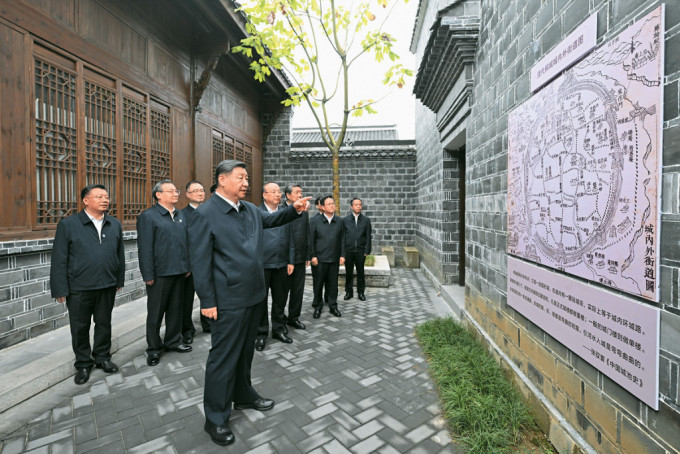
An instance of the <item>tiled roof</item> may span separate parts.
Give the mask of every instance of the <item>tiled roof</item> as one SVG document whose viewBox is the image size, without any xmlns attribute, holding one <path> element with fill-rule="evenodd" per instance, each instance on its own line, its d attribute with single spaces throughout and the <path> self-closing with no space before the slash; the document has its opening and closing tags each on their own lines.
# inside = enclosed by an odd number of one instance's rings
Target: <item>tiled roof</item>
<svg viewBox="0 0 680 454">
<path fill-rule="evenodd" d="M 359 142 L 364 143 L 374 143 L 382 141 L 399 140 L 398 133 L 396 125 L 378 125 L 374 126 L 367 126 L 361 127 L 359 126 L 347 127 L 344 143 L 347 147 Z M 319 144 L 323 143 L 319 129 L 315 127 L 313 128 L 293 128 L 291 142 L 292 146 L 307 144 Z M 333 133 L 337 133 L 340 127 L 331 128 Z"/>
<path fill-rule="evenodd" d="M 432 29 L 418 72 L 414 86 L 414 93 L 419 100 L 434 112 L 439 110 L 458 77 L 466 66 L 474 62 L 476 47 L 479 36 L 480 20 L 479 16 L 450 16 L 455 11 L 448 9 L 441 11 Z"/>
</svg>

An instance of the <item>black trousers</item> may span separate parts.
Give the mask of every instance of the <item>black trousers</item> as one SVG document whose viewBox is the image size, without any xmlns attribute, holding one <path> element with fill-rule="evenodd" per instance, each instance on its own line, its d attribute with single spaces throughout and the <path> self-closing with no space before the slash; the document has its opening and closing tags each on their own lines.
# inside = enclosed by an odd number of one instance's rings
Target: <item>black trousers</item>
<svg viewBox="0 0 680 454">
<path fill-rule="evenodd" d="M 287 267 L 272 269 L 264 269 L 266 293 L 264 300 L 261 304 L 261 313 L 257 333 L 257 338 L 266 339 L 269 333 L 269 314 L 267 302 L 270 289 L 272 296 L 271 322 L 272 326 L 272 333 L 283 333 L 286 329 L 287 318 L 285 314 L 285 307 L 287 298 L 288 282 Z"/>
<path fill-rule="evenodd" d="M 254 354 L 254 345 L 261 309 L 261 303 L 249 307 L 236 309 L 218 309 L 217 320 L 211 320 L 211 341 L 212 345 L 207 358 L 204 391 L 204 407 L 206 419 L 217 426 L 228 423 L 232 408 L 232 402 L 242 403 L 251 402 L 259 398 L 258 394 L 252 386 L 251 381 L 251 367 Z"/>
<path fill-rule="evenodd" d="M 190 274 L 189 276 L 185 278 L 182 305 L 182 322 L 181 333 L 182 337 L 194 337 L 196 330 L 192 321 L 193 305 L 194 305 L 195 289 L 193 279 L 193 275 Z"/>
<path fill-rule="evenodd" d="M 161 354 L 165 348 L 173 348 L 178 346 L 181 341 L 182 315 L 182 300 L 184 293 L 185 274 L 157 277 L 152 285 L 147 287 L 147 315 L 146 326 L 147 354 Z M 161 342 L 160 333 L 161 325 L 165 316 L 165 331 L 164 340 Z"/>
<path fill-rule="evenodd" d="M 365 274 L 364 270 L 365 256 L 363 252 L 346 252 L 345 257 L 345 266 L 346 274 L 345 293 L 353 293 L 353 286 L 354 268 L 356 265 L 357 285 L 357 291 L 360 295 L 365 292 Z"/>
<path fill-rule="evenodd" d="M 189 335 L 194 336 L 196 331 L 192 318 L 195 293 L 195 288 L 193 278 L 193 274 L 191 274 L 185 279 L 184 302 L 184 309 L 182 327 L 182 336 L 186 337 Z M 200 314 L 200 321 L 203 331 L 210 331 L 210 319 Z"/>
<path fill-rule="evenodd" d="M 292 274 L 288 276 L 289 299 L 288 302 L 288 320 L 291 321 L 298 320 L 300 316 L 301 312 L 303 298 L 306 273 L 305 261 L 294 265 L 294 270 Z"/>
<path fill-rule="evenodd" d="M 311 271 L 313 282 L 313 289 L 315 289 L 317 284 L 316 284 L 318 280 L 318 266 L 311 265 Z M 324 289 L 324 295 L 323 299 L 327 304 L 328 302 L 328 296 L 327 289 Z M 314 308 L 314 301 L 312 305 Z M 323 287 L 323 282 L 322 285 Z"/>
<path fill-rule="evenodd" d="M 75 356 L 75 361 L 74 365 L 76 369 L 86 368 L 111 359 L 111 318 L 114 305 L 116 290 L 115 286 L 109 288 L 85 291 L 72 291 L 66 298 L 72 342 L 72 346 Z M 92 349 L 90 343 L 90 321 L 94 319 L 94 336 Z"/>
<path fill-rule="evenodd" d="M 314 299 L 312 305 L 315 309 L 322 309 L 324 302 L 323 290 L 325 285 L 325 291 L 328 298 L 327 303 L 330 308 L 337 308 L 338 280 L 339 266 L 338 262 L 330 263 L 326 263 L 320 262 L 316 267 L 317 278 L 314 283 Z"/>
</svg>

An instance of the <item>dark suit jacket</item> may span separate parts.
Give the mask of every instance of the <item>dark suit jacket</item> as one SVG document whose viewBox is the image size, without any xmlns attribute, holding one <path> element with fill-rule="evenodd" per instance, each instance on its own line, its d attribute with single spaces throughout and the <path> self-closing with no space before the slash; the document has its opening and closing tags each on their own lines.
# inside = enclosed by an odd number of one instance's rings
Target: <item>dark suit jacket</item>
<svg viewBox="0 0 680 454">
<path fill-rule="evenodd" d="M 354 213 L 351 213 L 343 218 L 344 230 L 345 248 L 347 252 L 362 252 L 366 255 L 370 254 L 371 250 L 371 242 L 372 230 L 370 218 L 360 213 L 355 225 Z"/>
<path fill-rule="evenodd" d="M 112 287 L 120 288 L 124 286 L 125 270 L 124 248 L 121 223 L 115 218 L 105 214 L 102 226 L 101 242 L 96 228 L 84 210 L 76 214 L 61 220 L 58 224 L 53 245 L 51 260 L 50 281 L 51 293 L 53 297 L 67 296 L 73 291 L 97 290 Z"/>
<path fill-rule="evenodd" d="M 180 210 L 183 214 L 185 219 L 185 222 L 189 223 L 192 215 L 195 210 L 195 208 L 189 204 L 184 209 Z"/>
<path fill-rule="evenodd" d="M 290 246 L 290 239 L 289 224 L 269 229 L 263 232 L 263 265 L 265 269 L 276 269 L 286 267 L 289 262 L 288 261 Z M 264 202 L 261 202 L 260 209 L 269 214 L 269 212 Z M 277 212 L 286 208 L 279 206 Z M 297 219 L 292 222 L 297 222 Z"/>
<path fill-rule="evenodd" d="M 339 262 L 340 257 L 345 257 L 345 248 L 343 226 L 342 218 L 336 215 L 332 219 L 330 224 L 324 214 L 313 218 L 310 222 L 310 257 L 317 257 L 319 262 L 328 263 L 335 263 Z"/>
<path fill-rule="evenodd" d="M 181 210 L 176 210 L 174 221 L 167 209 L 159 204 L 156 204 L 141 213 L 137 220 L 137 238 L 139 265 L 143 280 L 147 281 L 154 280 L 158 277 L 178 275 L 189 272 L 189 263 L 187 239 L 187 224 Z"/>
<path fill-rule="evenodd" d="M 263 259 L 263 229 L 282 225 L 299 217 L 293 207 L 270 214 L 249 202 L 241 201 L 241 212 L 237 212 L 228 202 L 215 193 L 211 198 L 194 211 L 189 229 L 189 240 L 191 252 L 191 265 L 196 291 L 200 299 L 202 309 L 215 307 L 225 309 L 243 308 L 260 303 L 265 299 L 265 289 Z"/>
<path fill-rule="evenodd" d="M 288 264 L 299 264 L 309 260 L 308 255 L 309 227 L 309 212 L 302 212 L 299 218 L 289 224 L 290 242 L 289 255 Z"/>
</svg>

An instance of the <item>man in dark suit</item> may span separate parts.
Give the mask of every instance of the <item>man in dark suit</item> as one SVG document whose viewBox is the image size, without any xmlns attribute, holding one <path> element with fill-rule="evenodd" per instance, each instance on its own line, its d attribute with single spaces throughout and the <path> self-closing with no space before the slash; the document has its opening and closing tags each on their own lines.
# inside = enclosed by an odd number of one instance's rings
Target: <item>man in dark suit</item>
<svg viewBox="0 0 680 454">
<path fill-rule="evenodd" d="M 263 261 L 265 281 L 265 296 L 261 304 L 261 315 L 255 342 L 255 349 L 259 351 L 264 350 L 269 332 L 269 312 L 267 302 L 269 293 L 271 289 L 272 300 L 271 315 L 272 337 L 284 343 L 292 343 L 293 341 L 287 334 L 285 308 L 288 282 L 288 260 L 290 253 L 290 239 L 289 224 L 268 229 L 263 232 Z M 263 187 L 263 201 L 259 208 L 268 213 L 275 213 L 279 208 L 282 196 L 279 185 L 273 182 L 266 182 Z M 298 218 L 293 222 L 299 222 Z"/>
<path fill-rule="evenodd" d="M 319 318 L 324 304 L 323 295 L 323 286 L 325 286 L 328 298 L 328 304 L 332 315 L 340 318 L 341 314 L 337 307 L 338 281 L 339 266 L 344 264 L 345 248 L 342 218 L 335 217 L 335 202 L 330 194 L 321 200 L 324 211 L 323 215 L 315 217 L 310 222 L 310 247 L 311 263 L 313 267 L 317 267 L 317 277 L 314 287 L 314 296 L 313 305 L 314 309 L 313 318 Z"/>
<path fill-rule="evenodd" d="M 307 212 L 303 212 L 298 219 L 289 224 L 290 242 L 290 249 L 288 265 L 288 283 L 289 295 L 287 325 L 296 329 L 304 330 L 306 327 L 299 319 L 301 312 L 305 281 L 306 267 L 309 266 L 307 245 L 309 232 L 309 217 Z M 290 205 L 302 198 L 302 188 L 298 185 L 287 185 L 285 189 L 286 205 Z"/>
<path fill-rule="evenodd" d="M 80 192 L 85 210 L 62 220 L 58 223 L 53 245 L 50 273 L 51 294 L 60 303 L 66 302 L 69 318 L 76 372 L 74 380 L 77 385 L 88 382 L 93 365 L 107 373 L 116 373 L 119 367 L 111 361 L 111 318 L 116 291 L 123 287 L 125 275 L 125 258 L 121 223 L 117 219 L 106 214 L 109 206 L 109 198 L 105 185 L 88 185 Z M 91 349 L 89 333 L 92 318 L 94 322 L 94 342 Z"/>
<path fill-rule="evenodd" d="M 345 251 L 345 261 L 346 279 L 344 300 L 348 300 L 353 297 L 353 276 L 354 266 L 356 266 L 357 274 L 357 291 L 359 300 L 365 301 L 365 277 L 364 268 L 365 258 L 371 251 L 371 239 L 372 233 L 371 222 L 369 218 L 362 214 L 362 201 L 358 198 L 353 198 L 351 202 L 351 213 L 343 219 L 344 229 Z"/>
<path fill-rule="evenodd" d="M 156 204 L 141 213 L 137 220 L 137 238 L 139 266 L 147 291 L 147 318 L 146 322 L 147 364 L 152 367 L 158 364 L 163 351 L 190 352 L 192 347 L 183 343 L 181 338 L 182 320 L 182 299 L 184 295 L 184 283 L 189 271 L 189 263 L 187 237 L 187 227 L 183 213 L 175 208 L 180 192 L 170 180 L 163 180 L 155 185 L 152 193 Z M 163 342 L 160 336 L 161 324 L 165 316 L 165 334 Z"/>
<path fill-rule="evenodd" d="M 183 313 L 182 320 L 182 339 L 185 344 L 191 344 L 195 335 L 196 330 L 192 320 L 193 308 L 195 293 L 195 289 L 193 281 L 193 275 L 189 274 L 185 279 L 184 288 L 184 294 L 182 306 Z M 189 203 L 182 211 L 188 227 L 192 215 L 194 211 L 205 199 L 205 191 L 203 186 L 198 180 L 193 180 L 186 184 L 185 193 Z M 209 320 L 201 315 L 200 320 L 203 332 L 210 332 L 210 327 Z"/>
<path fill-rule="evenodd" d="M 273 408 L 275 401 L 261 397 L 253 387 L 250 379 L 255 340 L 265 288 L 263 264 L 263 229 L 282 225 L 298 218 L 298 212 L 307 210 L 307 199 L 302 199 L 286 209 L 270 214 L 243 200 L 249 186 L 246 165 L 240 161 L 224 160 L 217 167 L 214 175 L 218 186 L 213 196 L 194 212 L 189 232 L 191 251 L 191 267 L 195 277 L 194 281 L 201 304 L 201 312 L 211 319 L 211 346 L 206 365 L 204 407 L 206 417 L 205 430 L 216 444 L 223 445 L 232 444 L 235 438 L 228 425 L 233 403 L 236 410 L 248 408 L 264 411 Z"/>
<path fill-rule="evenodd" d="M 309 218 L 310 225 L 314 219 L 319 218 L 323 216 L 323 208 L 322 201 L 325 197 L 317 197 L 315 200 L 315 206 L 318 212 L 313 216 Z M 313 289 L 315 289 L 317 284 L 318 279 L 317 275 L 318 267 L 316 266 L 311 266 L 311 271 L 313 283 Z M 307 242 L 307 260 L 311 265 L 311 249 L 308 237 Z M 324 283 L 322 283 L 323 291 L 323 301 L 328 304 L 328 294 L 326 289 Z"/>
</svg>

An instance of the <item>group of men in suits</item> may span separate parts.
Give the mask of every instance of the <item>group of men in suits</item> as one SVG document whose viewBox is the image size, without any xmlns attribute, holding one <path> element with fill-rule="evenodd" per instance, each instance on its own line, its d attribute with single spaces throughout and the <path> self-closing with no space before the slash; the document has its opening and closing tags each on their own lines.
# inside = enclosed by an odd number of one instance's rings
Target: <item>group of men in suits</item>
<svg viewBox="0 0 680 454">
<path fill-rule="evenodd" d="M 264 247 L 265 297 L 261 305 L 261 317 L 254 348 L 259 351 L 264 350 L 269 332 L 269 313 L 267 305 L 269 290 L 272 296 L 271 319 L 272 338 L 285 343 L 292 343 L 293 339 L 288 336 L 288 327 L 303 330 L 307 328 L 299 319 L 301 312 L 307 250 L 306 238 L 308 229 L 308 212 L 303 212 L 296 220 L 282 226 L 264 230 Z M 263 201 L 260 206 L 261 210 L 270 213 L 283 209 L 302 198 L 302 188 L 298 185 L 288 185 L 285 190 L 286 202 L 281 206 L 282 195 L 279 185 L 273 182 L 268 182 L 263 185 Z M 290 300 L 287 316 L 284 310 L 290 293 Z"/>
<path fill-rule="evenodd" d="M 329 307 L 330 313 L 337 317 L 341 316 L 337 303 L 339 266 L 345 265 L 346 276 L 344 301 L 353 298 L 354 267 L 357 271 L 357 293 L 360 300 L 365 302 L 365 260 L 371 251 L 372 228 L 370 219 L 362 213 L 362 200 L 356 197 L 351 200 L 351 213 L 342 219 L 335 215 L 336 207 L 333 197 L 328 195 L 317 199 L 316 204 L 319 213 L 310 220 L 310 253 L 314 285 L 313 318 L 320 318 L 325 302 Z"/>
<path fill-rule="evenodd" d="M 164 351 L 189 352 L 196 331 L 191 319 L 195 291 L 200 299 L 202 329 L 211 334 L 212 347 L 207 359 L 204 396 L 205 430 L 216 444 L 225 445 L 234 442 L 234 437 L 228 426 L 231 411 L 248 408 L 264 411 L 273 408 L 275 401 L 260 396 L 252 386 L 250 372 L 255 348 L 262 351 L 269 331 L 267 304 L 268 291 L 272 292 L 272 337 L 286 343 L 291 343 L 287 328 L 306 329 L 300 319 L 306 267 L 311 262 L 314 272 L 314 317 L 319 318 L 323 304 L 322 291 L 325 286 L 331 314 L 341 317 L 337 304 L 337 278 L 339 265 L 356 263 L 359 299 L 364 300 L 363 262 L 370 249 L 371 221 L 361 214 L 361 200 L 352 200 L 353 213 L 343 219 L 335 216 L 335 204 L 331 196 L 322 199 L 323 212 L 310 220 L 307 213 L 309 204 L 298 185 L 286 186 L 286 204 L 280 204 L 282 195 L 278 184 L 268 182 L 263 189 L 263 203 L 259 208 L 243 200 L 249 185 L 246 164 L 233 160 L 225 160 L 215 170 L 215 194 L 205 202 L 205 190 L 197 180 L 185 185 L 189 205 L 183 210 L 175 209 L 180 193 L 171 180 L 163 180 L 154 186 L 152 194 L 156 204 L 141 213 L 137 221 L 137 238 L 139 266 L 147 291 L 146 353 L 148 366 L 157 366 Z M 121 222 L 107 214 L 110 199 L 103 185 L 89 185 L 80 192 L 85 210 L 60 221 L 55 237 L 50 279 L 53 297 L 68 305 L 76 370 L 75 383 L 87 383 L 93 365 L 113 374 L 119 369 L 111 360 L 111 316 L 116 293 L 124 284 L 125 263 Z M 352 268 L 348 269 L 345 299 L 352 296 Z M 89 330 L 92 319 L 95 324 L 94 346 L 90 347 Z M 166 327 L 163 340 L 159 332 L 164 318 Z M 290 294 L 288 316 L 284 307 Z"/>
</svg>

